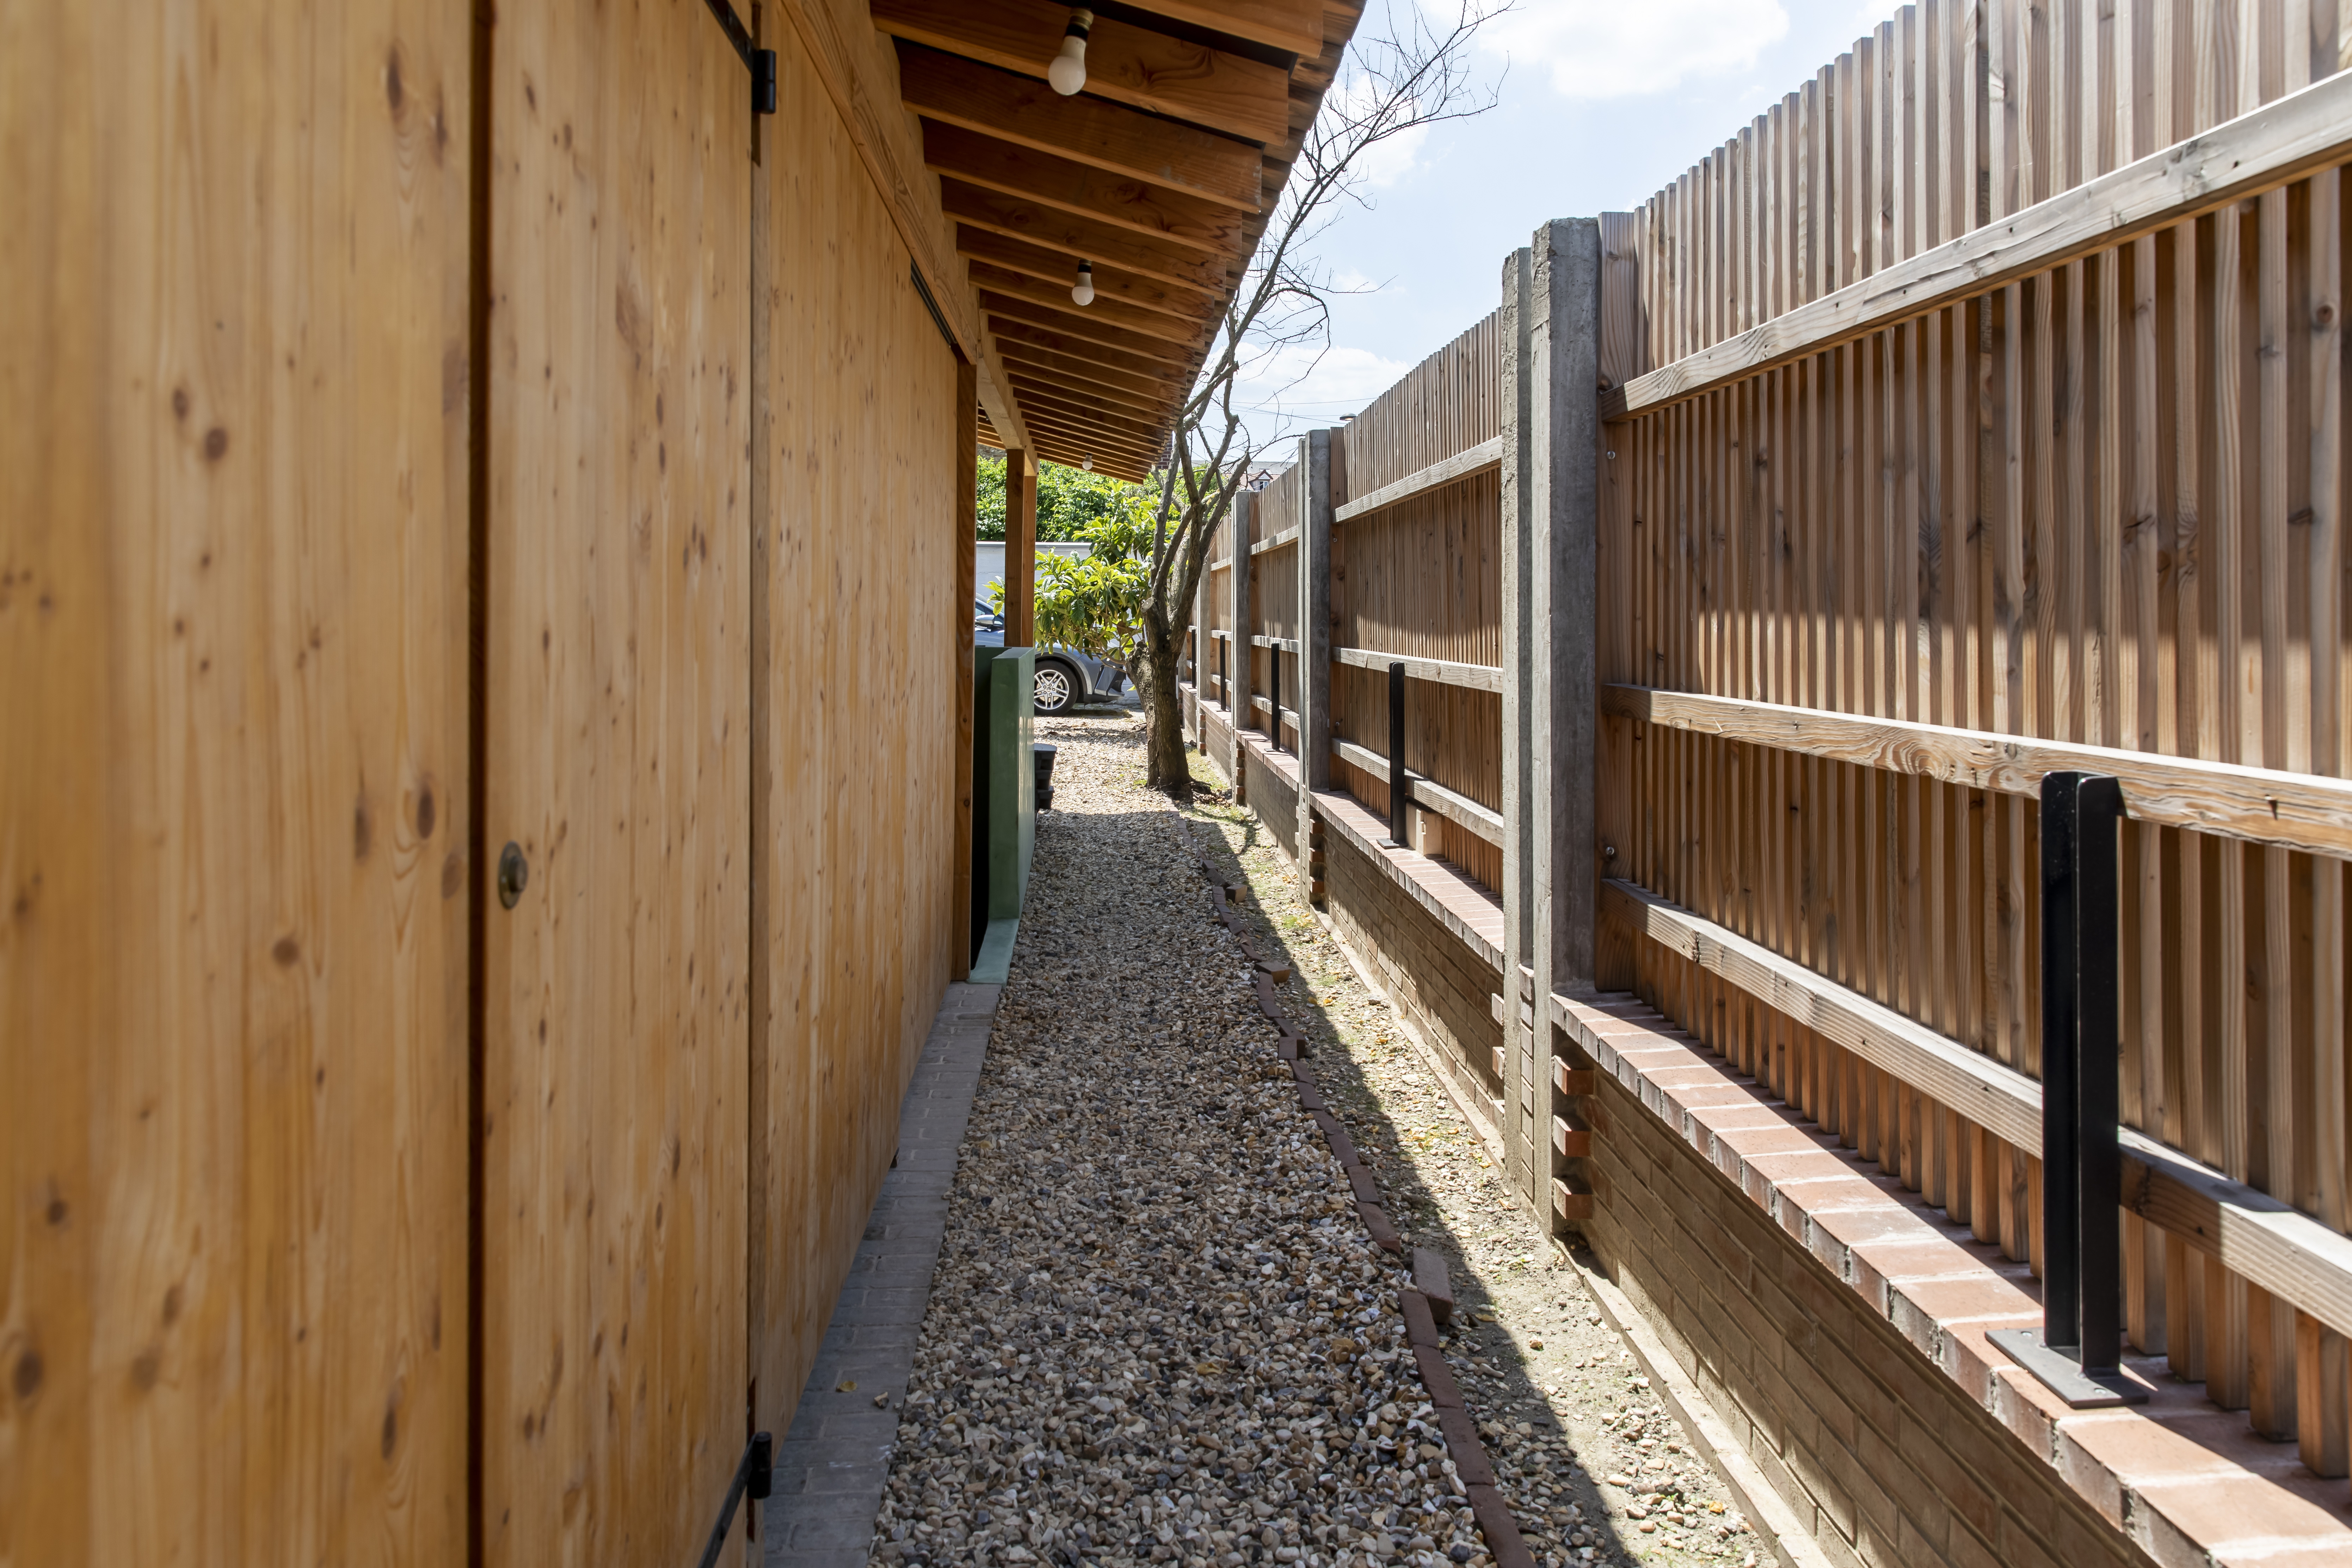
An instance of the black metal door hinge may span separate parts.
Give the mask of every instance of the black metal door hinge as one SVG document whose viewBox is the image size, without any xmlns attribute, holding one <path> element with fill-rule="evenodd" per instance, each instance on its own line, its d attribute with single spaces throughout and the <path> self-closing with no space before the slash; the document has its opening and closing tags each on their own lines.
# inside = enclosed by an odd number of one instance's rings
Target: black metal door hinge
<svg viewBox="0 0 2352 1568">
<path fill-rule="evenodd" d="M 753 112 L 763 115 L 777 113 L 778 91 L 778 66 L 776 50 L 758 48 L 752 37 L 736 13 L 730 0 L 705 0 L 709 7 L 751 75 Z"/>
</svg>

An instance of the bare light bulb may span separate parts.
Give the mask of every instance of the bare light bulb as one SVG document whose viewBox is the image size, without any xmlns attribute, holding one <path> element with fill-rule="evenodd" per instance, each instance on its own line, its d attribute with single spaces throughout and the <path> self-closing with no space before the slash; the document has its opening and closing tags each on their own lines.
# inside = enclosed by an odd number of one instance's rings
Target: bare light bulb
<svg viewBox="0 0 2352 1568">
<path fill-rule="evenodd" d="M 1079 7 L 1071 12 L 1064 41 L 1055 59 L 1048 66 L 1047 76 L 1050 86 L 1061 96 L 1072 96 L 1082 90 L 1087 81 L 1086 49 L 1093 16 L 1090 11 Z"/>
<path fill-rule="evenodd" d="M 1076 281 L 1071 291 L 1071 297 L 1075 303 L 1082 307 L 1089 305 L 1095 298 L 1095 294 L 1090 262 L 1082 261 L 1079 266 Z"/>
<path fill-rule="evenodd" d="M 1082 457 L 1081 469 L 1091 471 L 1093 468 L 1091 455 Z"/>
</svg>

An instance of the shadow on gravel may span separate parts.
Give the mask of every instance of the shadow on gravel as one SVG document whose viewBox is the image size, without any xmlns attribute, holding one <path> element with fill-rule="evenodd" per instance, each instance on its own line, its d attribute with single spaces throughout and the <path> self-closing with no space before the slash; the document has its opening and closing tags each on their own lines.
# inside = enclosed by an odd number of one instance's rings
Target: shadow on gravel
<svg viewBox="0 0 2352 1568">
<path fill-rule="evenodd" d="M 1236 912 L 1262 953 L 1278 953 L 1291 965 L 1292 978 L 1276 987 L 1286 1017 L 1308 1034 L 1318 1090 L 1372 1169 L 1392 1221 L 1409 1247 L 1424 1247 L 1445 1257 L 1455 1302 L 1452 1323 L 1440 1330 L 1444 1350 L 1487 1442 L 1487 1451 L 1523 1532 L 1540 1532 L 1556 1542 L 1580 1528 L 1596 1563 L 1635 1556 L 1637 1549 L 1618 1533 L 1597 1480 L 1583 1466 L 1559 1482 L 1559 1506 L 1581 1504 L 1584 1517 L 1571 1524 L 1535 1509 L 1526 1485 L 1533 1471 L 1516 1470 L 1486 1428 L 1489 1423 L 1525 1424 L 1536 1437 L 1557 1440 L 1565 1434 L 1514 1339 L 1493 1321 L 1494 1302 L 1467 1244 L 1475 1239 L 1507 1239 L 1498 1233 L 1463 1236 L 1403 1150 L 1404 1140 L 1356 1058 L 1340 1042 L 1340 1026 L 1313 994 L 1290 935 L 1318 928 L 1293 886 L 1280 900 L 1291 908 L 1267 909 L 1239 856 L 1269 846 L 1272 834 L 1254 810 L 1213 795 L 1196 800 L 1187 831 L 1222 877 L 1245 889 Z M 1222 832 L 1207 830 L 1211 823 L 1241 830 L 1240 852 Z M 1463 1363 L 1477 1357 L 1481 1376 L 1463 1377 Z M 1563 1279 L 1559 1291 L 1564 1300 L 1581 1291 Z M 1584 1561 L 1573 1547 L 1566 1549 L 1570 1563 Z"/>
</svg>

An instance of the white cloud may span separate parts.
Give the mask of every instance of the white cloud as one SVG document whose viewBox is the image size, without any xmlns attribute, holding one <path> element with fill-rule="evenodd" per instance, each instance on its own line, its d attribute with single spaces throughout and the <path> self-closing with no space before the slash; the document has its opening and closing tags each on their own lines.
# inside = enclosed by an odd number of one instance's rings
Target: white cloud
<svg viewBox="0 0 2352 1568">
<path fill-rule="evenodd" d="M 1263 451 L 1307 429 L 1337 426 L 1341 415 L 1356 413 L 1404 375 L 1412 366 L 1361 348 L 1333 347 L 1318 357 L 1308 346 L 1295 346 L 1276 351 L 1246 368 L 1235 385 L 1235 408 L 1250 410 L 1244 419 L 1255 442 Z"/>
<path fill-rule="evenodd" d="M 1664 91 L 1690 78 L 1707 78 L 1750 69 L 1762 49 L 1787 36 L 1790 18 L 1779 0 L 1521 0 L 1517 7 L 1486 23 L 1478 35 L 1486 48 L 1508 55 L 1515 67 L 1545 69 L 1558 93 L 1578 99 L 1613 99 Z"/>
</svg>

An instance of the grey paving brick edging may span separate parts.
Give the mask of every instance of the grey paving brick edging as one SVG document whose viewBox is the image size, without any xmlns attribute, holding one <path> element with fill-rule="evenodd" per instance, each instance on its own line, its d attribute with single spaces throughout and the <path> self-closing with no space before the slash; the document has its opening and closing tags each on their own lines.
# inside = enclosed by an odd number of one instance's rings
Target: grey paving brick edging
<svg viewBox="0 0 2352 1568">
<path fill-rule="evenodd" d="M 866 1568 L 891 1455 L 946 1226 L 950 1186 L 1002 989 L 998 984 L 950 984 L 902 1101 L 897 1163 L 887 1174 L 790 1427 L 776 1450 L 773 1488 L 761 1522 L 764 1562 L 772 1568 Z"/>
<path fill-rule="evenodd" d="M 1445 1446 L 1496 1568 L 1535 1568 L 1535 1563 L 1498 1486 L 1476 1427 L 1444 1357 L 1430 1299 L 1416 1288 L 1402 1290 L 1402 1309 L 1416 1367 L 1435 1411 Z M 1307 1059 L 1307 1037 L 1282 1015 L 1274 987 L 1275 964 L 1261 956 L 1231 910 L 1240 885 L 1227 883 L 1187 831 L 1186 841 L 1213 887 L 1208 899 L 1212 914 L 1232 932 L 1256 970 L 1254 987 L 1260 1010 L 1279 1031 L 1277 1052 L 1289 1065 L 1301 1106 L 1312 1116 L 1348 1177 L 1359 1214 L 1375 1245 L 1402 1257 L 1405 1246 L 1380 1201 L 1380 1190 L 1370 1170 L 1362 1164 L 1345 1129 L 1323 1102 Z"/>
</svg>

